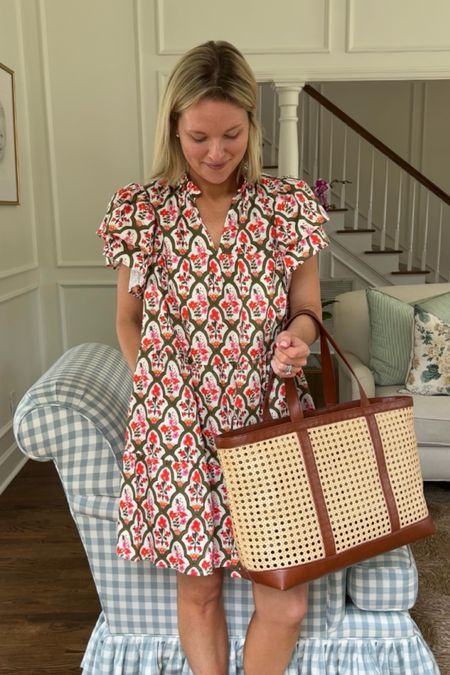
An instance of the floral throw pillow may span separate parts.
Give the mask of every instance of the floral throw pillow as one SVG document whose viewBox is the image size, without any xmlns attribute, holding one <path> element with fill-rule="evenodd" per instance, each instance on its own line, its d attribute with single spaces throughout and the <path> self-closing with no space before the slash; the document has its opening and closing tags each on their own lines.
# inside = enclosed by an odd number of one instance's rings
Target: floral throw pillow
<svg viewBox="0 0 450 675">
<path fill-rule="evenodd" d="M 422 309 L 416 305 L 414 309 L 414 350 L 406 385 L 406 389 L 413 394 L 434 395 L 450 395 L 450 324 L 443 321 L 434 315 Z"/>
</svg>

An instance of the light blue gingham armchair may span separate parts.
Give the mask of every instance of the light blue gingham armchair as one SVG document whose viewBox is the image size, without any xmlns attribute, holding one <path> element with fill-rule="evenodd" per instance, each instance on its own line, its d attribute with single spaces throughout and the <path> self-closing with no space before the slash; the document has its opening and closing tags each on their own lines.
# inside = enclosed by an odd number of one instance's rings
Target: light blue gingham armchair
<svg viewBox="0 0 450 675">
<path fill-rule="evenodd" d="M 131 375 L 120 353 L 107 345 L 88 343 L 70 349 L 27 392 L 17 408 L 14 423 L 15 434 L 19 447 L 30 458 L 55 463 L 86 552 L 103 610 L 89 640 L 82 664 L 83 675 L 186 675 L 191 672 L 181 650 L 177 635 L 175 581 L 173 573 L 155 568 L 146 563 L 132 563 L 117 559 L 115 553 L 116 521 L 116 498 L 119 489 L 121 452 L 126 414 L 131 385 Z M 322 578 L 311 584 L 309 609 L 296 650 L 287 673 L 309 675 L 434 675 L 439 673 L 432 655 L 407 610 L 416 602 L 417 572 L 409 548 L 404 547 L 359 565 Z M 230 636 L 230 675 L 242 673 L 242 649 L 247 624 L 252 611 L 251 589 L 246 581 L 226 579 L 225 600 Z"/>
</svg>

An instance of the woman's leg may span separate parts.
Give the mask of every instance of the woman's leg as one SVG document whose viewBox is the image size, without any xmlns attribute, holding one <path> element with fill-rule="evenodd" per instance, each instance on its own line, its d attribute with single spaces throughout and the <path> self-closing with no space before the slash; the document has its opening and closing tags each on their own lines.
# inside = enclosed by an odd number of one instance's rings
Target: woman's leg
<svg viewBox="0 0 450 675">
<path fill-rule="evenodd" d="M 300 632 L 300 627 L 307 608 L 308 588 L 307 584 L 300 585 L 286 591 L 281 591 L 259 584 L 253 584 L 253 591 L 255 606 L 255 611 L 250 622 L 244 648 L 244 675 L 283 675 L 287 667 Z"/>
<path fill-rule="evenodd" d="M 221 570 L 217 570 L 212 576 L 199 577 L 177 574 L 177 582 L 178 627 L 181 643 L 191 669 L 195 675 L 228 675 L 228 637 L 222 595 L 222 587 L 223 579 Z"/>
</svg>

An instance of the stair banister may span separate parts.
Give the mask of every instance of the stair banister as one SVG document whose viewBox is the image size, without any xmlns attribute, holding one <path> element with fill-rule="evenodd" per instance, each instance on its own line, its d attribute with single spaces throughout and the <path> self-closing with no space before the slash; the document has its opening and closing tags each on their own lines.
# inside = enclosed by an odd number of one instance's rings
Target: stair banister
<svg viewBox="0 0 450 675">
<path fill-rule="evenodd" d="M 353 212 L 352 229 L 357 232 L 364 231 L 364 226 L 359 225 L 360 219 L 367 218 L 367 228 L 375 228 L 375 239 L 378 235 L 379 245 L 372 246 L 373 252 L 399 254 L 402 248 L 401 235 L 403 228 L 402 221 L 407 226 L 405 259 L 406 267 L 400 262 L 398 270 L 393 268 L 391 274 L 426 274 L 433 271 L 436 282 L 446 278 L 447 270 L 441 269 L 443 253 L 440 245 L 444 245 L 443 228 L 447 224 L 450 201 L 450 195 L 443 190 L 330 101 L 319 91 L 306 83 L 304 91 L 308 96 L 308 104 L 311 99 L 315 99 L 321 117 L 325 109 L 330 113 L 330 125 L 336 118 L 342 122 L 343 144 L 340 160 L 343 180 L 345 181 L 348 163 L 352 163 L 352 181 L 355 185 L 351 199 L 351 203 L 347 204 L 345 190 L 346 186 L 344 181 L 340 191 L 340 209 L 347 207 Z M 368 203 L 366 213 L 360 206 L 361 158 L 361 138 L 372 147 L 372 157 L 366 165 L 364 174 L 371 179 L 363 182 L 368 189 Z M 374 184 L 375 150 L 379 152 L 384 159 L 384 191 L 381 185 L 377 188 Z M 397 194 L 389 185 L 389 177 L 393 175 L 391 162 L 399 168 L 399 185 Z M 374 203 L 374 192 L 379 190 L 380 194 L 376 196 L 382 209 L 378 225 L 374 221 L 373 215 Z M 349 133 L 355 136 L 357 143 L 357 150 L 349 157 Z M 397 201 L 393 203 L 396 215 L 387 211 L 393 197 Z M 408 184 L 404 185 L 403 173 L 411 179 L 411 195 Z M 333 156 L 334 148 L 325 151 L 327 160 Z M 406 211 L 401 200 L 406 198 L 408 207 Z M 444 220 L 443 213 L 444 205 L 448 208 Z M 330 132 L 330 146 L 334 136 Z M 436 206 L 441 210 L 438 217 Z M 435 255 L 435 245 L 437 237 L 437 250 Z M 317 177 L 315 169 L 312 177 Z M 325 132 L 322 138 L 328 137 Z"/>
<path fill-rule="evenodd" d="M 445 247 L 449 232 L 445 229 L 450 211 L 450 196 L 310 85 L 291 79 L 266 82 L 277 95 L 271 98 L 277 106 L 277 115 L 272 115 L 265 126 L 274 139 L 278 138 L 278 162 L 274 161 L 277 149 L 275 139 L 271 144 L 271 152 L 265 154 L 271 165 L 265 168 L 277 169 L 277 174 L 303 177 L 311 183 L 322 174 L 330 182 L 338 177 L 335 201 L 343 212 L 348 211 L 346 230 L 335 228 L 334 247 L 327 264 L 333 277 L 335 257 L 338 265 L 337 273 L 342 274 L 342 267 L 354 270 L 355 274 L 367 282 L 373 283 L 383 276 L 388 283 L 402 283 L 400 276 L 407 274 L 410 283 L 421 283 L 427 273 L 436 281 L 446 280 L 448 252 Z M 354 255 L 363 241 L 362 255 L 383 254 L 366 257 L 367 271 L 358 263 Z M 352 240 L 346 237 L 347 231 L 355 230 L 356 237 Z M 380 166 L 374 152 L 379 152 L 384 161 Z M 347 242 L 340 248 L 335 246 L 339 239 Z M 399 260 L 403 248 L 406 265 Z M 353 187 L 346 192 L 346 182 L 353 183 Z M 352 172 L 351 181 L 346 180 L 349 168 Z M 399 180 L 395 174 L 395 167 L 399 167 Z M 415 277 L 423 277 L 418 281 L 411 281 Z M 302 90 L 308 96 L 300 97 Z M 328 147 L 320 147 L 329 142 Z M 383 175 L 378 176 L 380 168 Z"/>
<path fill-rule="evenodd" d="M 386 145 L 376 137 L 345 113 L 337 106 L 330 101 L 309 84 L 304 84 L 303 91 L 313 98 L 322 106 L 331 112 L 349 127 L 366 140 L 378 150 L 401 168 L 413 178 L 437 196 L 441 200 L 448 205 L 450 205 L 450 196 L 443 190 Z"/>
</svg>

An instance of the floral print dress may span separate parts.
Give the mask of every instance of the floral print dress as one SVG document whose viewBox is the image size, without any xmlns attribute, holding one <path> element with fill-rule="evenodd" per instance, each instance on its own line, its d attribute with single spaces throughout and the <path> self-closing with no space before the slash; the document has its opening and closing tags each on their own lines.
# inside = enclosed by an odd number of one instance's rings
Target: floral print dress
<svg viewBox="0 0 450 675">
<path fill-rule="evenodd" d="M 286 318 L 290 279 L 295 268 L 328 244 L 322 225 L 327 217 L 304 181 L 263 176 L 257 183 L 243 183 L 232 200 L 219 246 L 215 247 L 195 205 L 200 189 L 185 174 L 174 187 L 159 179 L 145 186 L 133 184 L 117 191 L 97 232 L 103 239 L 107 264 L 114 267 L 124 264 L 130 267 L 130 292 L 144 301 L 141 340 L 134 376 L 123 458 L 123 478 L 119 502 L 118 555 L 127 560 L 149 560 L 158 566 L 193 575 L 207 575 L 220 567 L 239 573 L 239 564 L 221 469 L 216 456 L 214 438 L 218 433 L 260 421 L 275 339 Z M 269 409 L 276 418 L 287 413 L 282 380 L 274 382 Z M 313 407 L 309 394 L 299 388 L 303 407 Z M 303 376 L 296 379 L 305 385 Z"/>
</svg>

